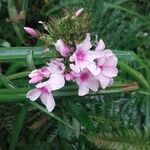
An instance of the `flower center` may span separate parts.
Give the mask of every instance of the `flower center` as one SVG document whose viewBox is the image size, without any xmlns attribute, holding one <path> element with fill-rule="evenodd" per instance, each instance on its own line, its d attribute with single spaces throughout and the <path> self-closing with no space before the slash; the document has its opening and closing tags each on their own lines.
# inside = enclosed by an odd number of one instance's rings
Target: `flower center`
<svg viewBox="0 0 150 150">
<path fill-rule="evenodd" d="M 85 72 L 81 74 L 80 77 L 81 80 L 84 81 L 88 80 L 89 76 L 90 75 L 86 72 Z"/>
<path fill-rule="evenodd" d="M 98 67 L 101 69 L 103 69 L 103 65 L 102 65 Z"/>
<path fill-rule="evenodd" d="M 41 88 L 42 92 L 46 94 L 50 93 L 49 92 L 47 88 L 46 87 L 42 87 L 44 88 Z"/>
<path fill-rule="evenodd" d="M 81 50 L 79 50 L 76 54 L 77 60 L 80 61 L 84 61 L 86 56 L 84 52 Z"/>
</svg>

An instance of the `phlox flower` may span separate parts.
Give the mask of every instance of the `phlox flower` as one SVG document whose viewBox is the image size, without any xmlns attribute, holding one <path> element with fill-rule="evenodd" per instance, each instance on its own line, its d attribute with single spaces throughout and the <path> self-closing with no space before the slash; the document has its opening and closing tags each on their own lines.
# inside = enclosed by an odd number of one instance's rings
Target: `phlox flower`
<svg viewBox="0 0 150 150">
<path fill-rule="evenodd" d="M 58 59 L 53 60 L 49 63 L 47 63 L 48 67 L 47 68 L 51 74 L 55 74 L 53 73 L 57 74 L 55 73 L 59 74 L 63 74 L 65 70 L 65 66 L 63 62 L 62 63 L 63 59 L 56 58 Z"/>
<path fill-rule="evenodd" d="M 55 103 L 52 93 L 52 91 L 57 90 L 63 87 L 65 84 L 64 76 L 60 74 L 52 74 L 50 77 L 50 79 L 48 81 L 40 83 L 36 85 L 36 88 L 31 90 L 27 93 L 26 98 L 28 98 L 32 101 L 34 101 L 38 99 L 39 98 L 40 98 L 42 103 L 45 105 L 48 110 L 49 111 L 51 112 L 54 108 L 55 107 Z"/>
<path fill-rule="evenodd" d="M 93 75 L 97 75 L 99 73 L 97 69 L 97 67 L 94 61 L 95 56 L 94 58 L 93 53 L 93 52 L 89 50 L 92 48 L 92 45 L 90 41 L 90 34 L 88 33 L 87 32 L 86 39 L 83 41 L 84 42 L 76 46 L 76 50 L 70 58 L 69 60 L 72 62 L 75 62 L 75 64 L 70 64 L 70 68 L 74 71 L 78 73 L 84 69 L 87 68 Z"/>
<path fill-rule="evenodd" d="M 75 12 L 75 16 L 78 17 L 81 15 L 84 10 L 85 9 L 81 8 L 79 9 Z"/>
<path fill-rule="evenodd" d="M 70 71 L 70 72 L 65 74 L 65 77 L 66 81 L 76 81 L 74 80 L 78 77 L 78 73 L 74 72 L 75 71 Z"/>
<path fill-rule="evenodd" d="M 42 69 L 38 69 L 34 70 L 29 74 L 29 78 L 31 78 L 29 81 L 29 83 L 33 84 L 36 83 L 41 82 L 44 78 L 48 78 L 50 74 L 50 73 L 47 67 L 43 67 Z"/>
<path fill-rule="evenodd" d="M 101 87 L 104 89 L 111 84 L 112 84 L 113 80 L 113 77 L 116 77 L 118 73 L 117 64 L 118 60 L 116 56 L 115 55 L 111 50 L 107 49 L 105 49 L 105 45 L 103 41 L 101 39 L 98 43 L 96 48 L 95 51 L 97 54 L 96 65 L 97 65 L 100 72 L 95 78 L 99 80 Z"/>
<path fill-rule="evenodd" d="M 69 55 L 70 51 L 69 45 L 68 47 L 64 42 L 62 42 L 64 41 L 60 39 L 55 42 L 57 43 L 54 43 L 54 45 L 56 49 L 63 57 L 67 57 Z"/>
<path fill-rule="evenodd" d="M 95 78 L 88 69 L 85 69 L 81 71 L 78 75 L 79 76 L 76 76 L 75 82 L 77 83 L 79 87 L 78 94 L 79 96 L 83 96 L 89 93 L 89 90 L 91 90 L 95 92 L 97 91 L 99 87 L 99 83 L 97 79 L 95 79 Z"/>
<path fill-rule="evenodd" d="M 37 38 L 39 36 L 37 32 L 32 28 L 28 27 L 24 27 L 24 29 L 27 33 L 33 37 Z"/>
</svg>

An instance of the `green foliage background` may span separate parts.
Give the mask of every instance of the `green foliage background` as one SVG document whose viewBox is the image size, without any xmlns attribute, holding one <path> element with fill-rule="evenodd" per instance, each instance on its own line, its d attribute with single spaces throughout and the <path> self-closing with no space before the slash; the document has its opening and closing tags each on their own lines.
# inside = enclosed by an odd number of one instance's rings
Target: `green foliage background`
<svg viewBox="0 0 150 150">
<path fill-rule="evenodd" d="M 39 149 L 43 150 L 52 149 L 68 150 L 73 149 L 90 150 L 94 149 L 111 150 L 144 150 L 149 149 L 150 141 L 150 60 L 150 6 L 149 0 L 29 0 L 0 0 L 0 63 L 1 67 L 0 76 L 0 149 Z M 40 20 L 47 21 L 52 17 L 57 19 L 63 15 L 65 10 L 76 10 L 83 7 L 90 15 L 92 35 L 96 34 L 105 41 L 106 45 L 114 51 L 119 59 L 119 75 L 115 80 L 115 84 L 111 87 L 105 90 L 101 90 L 96 93 L 92 93 L 84 97 L 77 97 L 77 88 L 69 84 L 63 89 L 54 93 L 57 105 L 53 113 L 48 113 L 41 103 L 37 102 L 33 103 L 25 99 L 25 95 L 29 88 L 27 75 L 35 66 L 39 67 L 45 64 L 48 59 L 55 57 L 51 50 L 48 54 L 43 53 L 42 42 L 26 35 L 23 30 L 23 26 L 30 26 L 39 30 L 43 31 L 41 27 L 37 22 Z"/>
</svg>

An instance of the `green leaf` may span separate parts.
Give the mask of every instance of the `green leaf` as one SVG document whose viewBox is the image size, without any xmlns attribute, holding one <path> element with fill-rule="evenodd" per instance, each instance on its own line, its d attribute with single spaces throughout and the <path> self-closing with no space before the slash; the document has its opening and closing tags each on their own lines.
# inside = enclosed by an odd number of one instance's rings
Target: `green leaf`
<svg viewBox="0 0 150 150">
<path fill-rule="evenodd" d="M 25 101 L 26 93 L 31 89 L 27 88 L 18 88 L 14 89 L 0 89 L 0 102 L 12 102 Z M 117 87 L 111 87 L 104 90 L 100 90 L 96 92 L 91 92 L 86 96 L 90 96 L 94 95 L 94 96 L 102 94 L 107 94 L 122 93 L 135 91 L 139 89 L 139 87 L 137 83 L 134 83 L 130 84 L 124 84 L 120 85 Z M 78 97 L 77 90 L 78 90 L 77 87 L 69 86 L 65 86 L 64 88 L 58 91 L 53 92 L 53 94 L 55 98 L 70 97 L 76 97 L 74 96 Z"/>
<path fill-rule="evenodd" d="M 15 6 L 14 0 L 8 0 L 8 9 L 9 17 L 12 18 L 16 17 L 18 14 L 17 10 Z M 19 38 L 22 43 L 24 43 L 24 41 L 20 32 L 20 30 L 18 24 L 14 22 L 12 22 L 12 25 L 16 34 Z"/>
<path fill-rule="evenodd" d="M 117 64 L 122 68 L 120 69 L 122 69 L 128 73 L 135 79 L 137 80 L 139 84 L 140 84 L 144 87 L 149 89 L 150 87 L 148 83 L 142 74 L 129 66 L 121 61 Z"/>
<path fill-rule="evenodd" d="M 37 62 L 44 62 L 46 57 L 47 60 L 51 58 L 56 58 L 57 54 L 55 53 L 57 53 L 55 49 L 51 48 L 50 49 L 48 52 L 44 52 L 44 47 L 12 47 L 8 48 L 0 48 L 0 62 L 26 62 L 28 54 L 32 51 L 34 52 L 33 57 L 34 61 Z M 117 50 L 113 50 L 113 51 L 117 56 L 119 59 L 131 62 L 131 61 L 135 61 L 136 60 L 135 55 L 135 53 L 131 51 L 125 51 Z M 127 58 L 129 59 L 126 59 Z"/>
<path fill-rule="evenodd" d="M 45 108 L 38 104 L 39 103 L 29 101 L 31 105 L 32 105 L 41 111 L 54 119 L 58 121 L 69 128 L 75 132 L 76 132 L 76 129 L 72 126 L 63 120 L 59 117 L 53 113 L 47 111 Z M 84 135 L 81 131 L 80 134 Z"/>
<path fill-rule="evenodd" d="M 22 62 L 26 63 L 27 57 L 30 51 L 33 50 L 34 54 L 33 56 L 34 62 L 35 60 L 38 64 L 40 63 L 44 63 L 45 59 L 47 60 L 51 58 L 56 58 L 56 51 L 51 50 L 47 52 L 44 52 L 44 48 L 42 47 L 12 47 L 10 48 L 0 48 L 0 60 L 1 64 L 3 62 Z"/>
<path fill-rule="evenodd" d="M 22 72 L 14 74 L 7 76 L 6 75 L 6 79 L 11 80 L 20 78 L 27 77 L 28 76 L 30 72 L 28 71 L 24 71 L 26 72 Z"/>
<path fill-rule="evenodd" d="M 91 131 L 95 131 L 95 126 L 94 128 L 93 123 L 88 116 L 88 115 L 85 109 L 81 106 L 73 105 L 72 103 L 68 103 L 67 108 L 69 111 L 70 112 L 72 112 L 73 116 L 74 117 L 80 122 L 81 126 L 82 126 L 88 130 Z"/>
<path fill-rule="evenodd" d="M 25 63 L 21 62 L 15 62 L 13 63 L 12 63 L 6 71 L 5 74 L 6 76 L 11 74 L 17 70 L 19 70 L 19 69 L 24 67 L 25 65 Z"/>
<path fill-rule="evenodd" d="M 12 82 L 8 80 L 5 76 L 0 73 L 0 85 L 3 85 L 8 88 L 14 89 L 15 88 Z"/>
<path fill-rule="evenodd" d="M 33 59 L 33 51 L 32 50 L 28 52 L 30 53 L 27 55 L 27 68 L 32 71 L 32 70 L 36 69 Z"/>
<path fill-rule="evenodd" d="M 21 110 L 17 120 L 13 129 L 11 137 L 10 150 L 15 150 L 15 148 L 16 148 L 20 133 L 23 126 L 24 120 L 28 109 L 27 104 L 24 104 L 24 105 Z"/>
<path fill-rule="evenodd" d="M 126 12 L 139 18 L 143 20 L 144 21 L 146 21 L 144 22 L 149 24 L 150 23 L 150 19 L 145 17 L 130 9 L 123 7 L 119 5 L 109 3 L 105 2 L 104 5 L 105 7 L 110 8 L 118 9 Z"/>
<path fill-rule="evenodd" d="M 10 43 L 1 39 L 0 40 L 0 46 L 5 47 L 10 47 L 11 46 Z"/>
</svg>

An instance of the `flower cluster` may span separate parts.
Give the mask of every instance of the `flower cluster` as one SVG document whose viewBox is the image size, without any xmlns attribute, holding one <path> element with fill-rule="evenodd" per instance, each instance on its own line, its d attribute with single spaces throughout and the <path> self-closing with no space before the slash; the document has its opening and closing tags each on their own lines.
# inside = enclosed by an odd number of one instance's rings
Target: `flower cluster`
<svg viewBox="0 0 150 150">
<path fill-rule="evenodd" d="M 26 97 L 33 101 L 34 101 L 39 97 L 44 105 L 47 107 L 48 111 L 52 111 L 55 106 L 55 102 L 51 91 L 57 90 L 61 88 L 65 85 L 65 81 L 72 81 L 76 83 L 79 87 L 78 94 L 79 96 L 83 96 L 89 93 L 90 90 L 96 92 L 100 88 L 104 89 L 109 86 L 113 83 L 113 77 L 116 77 L 118 73 L 117 64 L 117 58 L 110 49 L 105 49 L 105 44 L 101 39 L 96 43 L 95 50 L 93 50 L 93 46 L 91 43 L 91 38 L 88 32 L 84 41 L 80 44 L 76 44 L 76 48 L 72 47 L 68 45 L 61 39 L 57 40 L 54 44 L 55 48 L 60 53 L 60 57 L 53 60 L 43 68 L 32 71 L 29 75 L 30 80 L 29 81 L 30 84 L 36 84 L 34 89 L 28 92 Z"/>
</svg>

